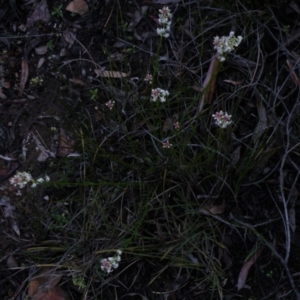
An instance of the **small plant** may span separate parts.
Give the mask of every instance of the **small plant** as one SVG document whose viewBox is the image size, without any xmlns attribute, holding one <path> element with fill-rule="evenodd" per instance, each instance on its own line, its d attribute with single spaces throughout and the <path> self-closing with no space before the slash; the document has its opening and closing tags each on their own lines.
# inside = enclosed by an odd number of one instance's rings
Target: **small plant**
<svg viewBox="0 0 300 300">
<path fill-rule="evenodd" d="M 79 288 L 80 289 L 84 289 L 86 287 L 86 283 L 83 277 L 78 276 L 76 275 L 72 275 L 72 280 L 73 284 Z"/>
<path fill-rule="evenodd" d="M 59 6 L 55 6 L 54 5 L 53 10 L 51 13 L 52 16 L 61 17 L 61 18 L 63 17 L 62 6 L 63 5 L 57 5 Z"/>
<path fill-rule="evenodd" d="M 54 222 L 48 227 L 50 228 L 48 229 L 53 230 L 61 228 L 66 225 L 70 222 L 70 220 L 67 216 L 69 215 L 69 212 L 66 210 L 64 210 L 61 214 L 54 212 L 51 213 L 51 216 Z"/>
<path fill-rule="evenodd" d="M 283 30 L 287 35 L 289 33 L 290 29 L 290 25 L 285 25 L 283 26 Z"/>
<path fill-rule="evenodd" d="M 44 84 L 43 83 L 43 79 L 41 77 L 37 76 L 32 78 L 31 77 L 30 84 L 31 84 L 36 86 Z"/>
<path fill-rule="evenodd" d="M 49 40 L 46 45 L 49 50 L 53 50 L 54 46 L 53 40 Z"/>
<path fill-rule="evenodd" d="M 98 97 L 98 89 L 93 89 L 91 90 L 90 91 L 90 96 L 91 100 L 95 101 Z"/>
<path fill-rule="evenodd" d="M 124 32 L 126 31 L 128 27 L 128 23 L 126 22 L 122 22 L 120 25 L 121 30 Z"/>
</svg>

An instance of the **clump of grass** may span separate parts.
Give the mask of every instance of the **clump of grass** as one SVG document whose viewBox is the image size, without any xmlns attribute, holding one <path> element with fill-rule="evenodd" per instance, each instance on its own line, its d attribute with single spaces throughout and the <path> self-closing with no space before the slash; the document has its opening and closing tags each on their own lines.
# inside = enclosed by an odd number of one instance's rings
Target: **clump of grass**
<svg viewBox="0 0 300 300">
<path fill-rule="evenodd" d="M 39 265 L 52 264 L 65 270 L 65 275 L 73 280 L 73 285 L 81 287 L 77 292 L 95 299 L 102 298 L 111 299 L 138 292 L 148 296 L 155 294 L 174 294 L 179 298 L 223 299 L 225 291 L 234 290 L 239 268 L 254 246 L 267 245 L 266 257 L 273 252 L 288 276 L 294 292 L 298 293 L 290 274 L 288 261 L 291 244 L 288 211 L 291 194 L 286 191 L 286 186 L 296 187 L 295 179 L 291 185 L 284 177 L 285 162 L 291 159 L 293 168 L 297 166 L 289 154 L 296 154 L 298 130 L 290 138 L 289 131 L 299 120 L 291 120 L 289 113 L 295 113 L 297 107 L 292 101 L 288 102 L 275 90 L 287 88 L 287 81 L 282 79 L 287 71 L 279 65 L 280 58 L 275 66 L 267 63 L 263 58 L 267 53 L 260 32 L 267 33 L 271 26 L 270 20 L 262 24 L 240 3 L 236 1 L 236 7 L 229 11 L 224 8 L 195 4 L 172 6 L 172 26 L 168 40 L 158 37 L 153 40 L 153 55 L 149 55 L 139 44 L 138 48 L 146 62 L 147 71 L 134 65 L 137 81 L 126 78 L 99 78 L 92 90 L 97 91 L 97 97 L 88 96 L 86 101 L 64 98 L 68 113 L 65 122 L 77 140 L 77 151 L 82 155 L 78 158 L 65 158 L 57 172 L 65 171 L 63 182 L 59 176 L 53 184 L 60 196 L 52 195 L 51 206 L 42 205 L 43 216 L 35 216 L 44 226 L 41 239 L 23 253 Z M 205 102 L 200 113 L 197 108 L 204 91 L 199 92 L 209 66 L 213 51 L 213 37 L 229 33 L 233 28 L 245 37 L 245 46 L 229 57 L 218 70 L 212 103 Z M 112 274 L 101 269 L 103 258 L 112 256 L 116 249 L 122 250 L 122 260 Z M 272 226 L 280 223 L 285 228 L 277 235 L 285 241 L 286 248 L 274 249 L 271 238 Z M 231 115 L 230 126 L 217 127 L 212 117 L 222 110 Z M 106 67 L 124 71 L 124 65 L 136 60 L 129 55 L 122 63 L 112 63 Z M 151 94 L 157 89 L 162 93 L 155 98 L 163 97 L 163 101 L 151 101 Z M 275 183 L 279 187 L 283 210 L 273 189 Z M 288 145 L 280 145 L 278 138 L 283 133 Z M 284 133 L 279 130 L 284 119 L 287 127 Z M 146 15 L 140 26 L 150 26 Z M 200 20 L 198 13 L 207 15 L 206 19 Z M 69 171 L 65 168 L 71 161 L 72 167 Z M 150 73 L 151 80 L 143 80 Z M 285 109 L 281 115 L 278 106 Z M 158 11 L 153 8 L 149 15 Z M 277 76 L 274 84 L 274 72 Z"/>
</svg>

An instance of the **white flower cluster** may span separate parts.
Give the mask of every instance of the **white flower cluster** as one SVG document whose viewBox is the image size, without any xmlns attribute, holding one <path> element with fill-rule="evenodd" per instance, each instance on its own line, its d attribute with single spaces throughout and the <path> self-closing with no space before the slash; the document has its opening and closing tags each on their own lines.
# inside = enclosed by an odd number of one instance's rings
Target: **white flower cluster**
<svg viewBox="0 0 300 300">
<path fill-rule="evenodd" d="M 115 269 L 117 269 L 121 260 L 121 256 L 122 252 L 121 250 L 117 250 L 117 252 L 115 256 L 102 259 L 101 258 L 100 264 L 101 262 L 101 270 L 105 271 L 108 275 L 110 273 Z"/>
<path fill-rule="evenodd" d="M 50 180 L 50 177 L 46 175 L 43 179 L 43 177 L 41 177 L 36 180 L 33 179 L 31 174 L 27 172 L 17 172 L 17 174 L 15 175 L 9 180 L 10 182 L 13 186 L 17 186 L 21 189 L 25 187 L 27 183 L 31 183 L 31 187 L 36 187 L 37 185 L 42 183 L 46 181 L 47 182 L 51 181 Z"/>
<path fill-rule="evenodd" d="M 167 140 L 163 142 L 163 148 L 168 148 L 168 149 L 172 147 L 174 145 L 170 143 L 169 140 Z"/>
<path fill-rule="evenodd" d="M 222 36 L 221 38 L 218 36 L 217 35 L 214 39 L 213 46 L 214 44 L 214 49 L 216 49 L 218 54 L 218 60 L 220 61 L 224 61 L 225 59 L 224 53 L 228 53 L 233 51 L 235 47 L 238 47 L 242 40 L 242 36 L 238 36 L 236 37 L 234 32 L 232 30 L 229 34 L 229 36 Z"/>
<path fill-rule="evenodd" d="M 151 96 L 151 101 L 156 102 L 158 99 L 161 102 L 166 102 L 166 97 L 169 96 L 169 92 L 166 90 L 164 90 L 160 88 L 155 88 L 157 89 L 152 89 Z"/>
<path fill-rule="evenodd" d="M 226 128 L 228 126 L 232 123 L 231 118 L 232 117 L 230 114 L 229 116 L 227 112 L 224 113 L 221 109 L 221 111 L 217 112 L 211 116 L 214 118 L 216 125 L 217 125 L 222 128 Z"/>
<path fill-rule="evenodd" d="M 107 101 L 105 104 L 111 111 L 115 103 L 115 101 L 111 100 Z"/>
<path fill-rule="evenodd" d="M 153 78 L 151 74 L 147 74 L 145 78 L 144 77 L 144 81 L 150 84 L 152 84 L 152 80 Z"/>
<path fill-rule="evenodd" d="M 158 22 L 159 22 L 161 27 L 157 28 L 157 34 L 166 38 L 168 38 L 170 34 L 171 23 L 172 13 L 171 13 L 169 8 L 167 7 L 163 7 L 163 8 L 159 10 L 159 17 Z"/>
</svg>

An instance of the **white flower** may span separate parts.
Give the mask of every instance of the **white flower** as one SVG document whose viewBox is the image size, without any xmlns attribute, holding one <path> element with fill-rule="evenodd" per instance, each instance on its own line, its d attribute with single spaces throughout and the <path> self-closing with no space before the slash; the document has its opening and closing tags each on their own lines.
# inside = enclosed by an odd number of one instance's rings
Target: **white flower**
<svg viewBox="0 0 300 300">
<path fill-rule="evenodd" d="M 119 256 L 123 253 L 122 252 L 121 250 L 117 250 L 117 254 L 113 257 L 111 257 L 105 258 L 100 260 L 101 268 L 104 271 L 108 274 L 112 272 L 113 270 L 118 268 L 119 266 L 119 262 L 121 261 L 121 257 Z"/>
<path fill-rule="evenodd" d="M 111 111 L 113 107 L 115 103 L 115 102 L 116 101 L 110 100 L 104 104 L 110 109 Z"/>
<path fill-rule="evenodd" d="M 13 186 L 17 186 L 21 189 L 25 187 L 27 183 L 31 183 L 31 187 L 34 188 L 39 184 L 43 183 L 44 181 L 48 181 L 50 180 L 49 176 L 45 176 L 45 178 L 43 178 L 41 177 L 36 180 L 33 179 L 31 174 L 27 172 L 17 172 L 17 174 L 15 175 L 9 180 L 10 182 Z"/>
<path fill-rule="evenodd" d="M 151 74 L 147 74 L 145 78 L 144 77 L 144 81 L 149 83 L 150 85 L 152 83 L 152 79 L 153 79 Z"/>
<path fill-rule="evenodd" d="M 226 38 L 226 36 L 222 36 L 221 38 L 218 36 L 214 37 L 213 46 L 214 44 L 214 49 L 218 50 L 217 51 L 219 61 L 224 61 L 225 59 L 224 55 L 223 54 L 231 52 L 235 49 L 234 48 L 238 47 L 242 40 L 242 36 L 238 36 L 236 37 L 234 32 L 232 30 Z"/>
<path fill-rule="evenodd" d="M 99 262 L 101 263 L 101 268 L 102 270 L 107 272 L 108 275 L 111 271 L 112 273 L 112 266 L 111 262 L 107 259 L 103 259 Z"/>
<path fill-rule="evenodd" d="M 165 140 L 167 141 L 163 142 L 163 148 L 168 148 L 168 149 L 172 147 L 173 145 L 168 141 L 170 140 Z"/>
<path fill-rule="evenodd" d="M 112 265 L 112 266 L 114 269 L 118 268 L 119 264 L 117 262 L 113 262 Z"/>
<path fill-rule="evenodd" d="M 171 10 L 167 7 L 163 7 L 163 8 L 159 10 L 159 16 L 158 21 L 161 27 L 157 28 L 157 34 L 163 37 L 168 38 L 170 34 L 169 34 L 171 26 L 171 22 L 172 14 L 170 11 Z"/>
<path fill-rule="evenodd" d="M 173 123 L 173 125 L 175 129 L 179 129 L 180 127 L 180 125 L 178 121 L 177 121 Z"/>
<path fill-rule="evenodd" d="M 216 125 L 217 125 L 222 128 L 226 128 L 228 126 L 232 123 L 231 118 L 232 117 L 230 114 L 229 116 L 227 112 L 224 113 L 221 109 L 221 111 L 217 112 L 211 116 L 214 118 Z"/>
<path fill-rule="evenodd" d="M 172 15 L 169 8 L 167 7 L 163 7 L 163 8 L 159 10 L 159 19 L 161 19 L 166 22 L 168 22 L 168 20 L 172 18 Z"/>
<path fill-rule="evenodd" d="M 166 97 L 169 96 L 169 92 L 166 90 L 164 90 L 160 88 L 155 88 L 157 89 L 152 89 L 151 96 L 151 101 L 156 102 L 158 99 L 160 102 L 164 102 L 166 101 Z"/>
<path fill-rule="evenodd" d="M 27 183 L 32 181 L 32 177 L 30 173 L 26 172 L 17 172 L 17 174 L 15 175 L 9 180 L 11 185 L 17 186 L 22 189 L 23 188 L 24 188 Z"/>
</svg>

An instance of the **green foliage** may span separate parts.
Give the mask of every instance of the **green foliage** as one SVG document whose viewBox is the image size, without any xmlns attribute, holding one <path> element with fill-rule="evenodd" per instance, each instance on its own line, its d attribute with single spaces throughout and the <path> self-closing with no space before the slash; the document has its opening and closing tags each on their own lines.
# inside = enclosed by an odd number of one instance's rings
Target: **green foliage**
<svg viewBox="0 0 300 300">
<path fill-rule="evenodd" d="M 98 89 L 91 89 L 90 92 L 90 98 L 92 101 L 96 101 L 98 97 Z"/>
<path fill-rule="evenodd" d="M 62 18 L 63 16 L 62 7 L 63 5 L 62 4 L 60 5 L 54 6 L 52 11 L 51 14 L 53 16 Z"/>
</svg>

